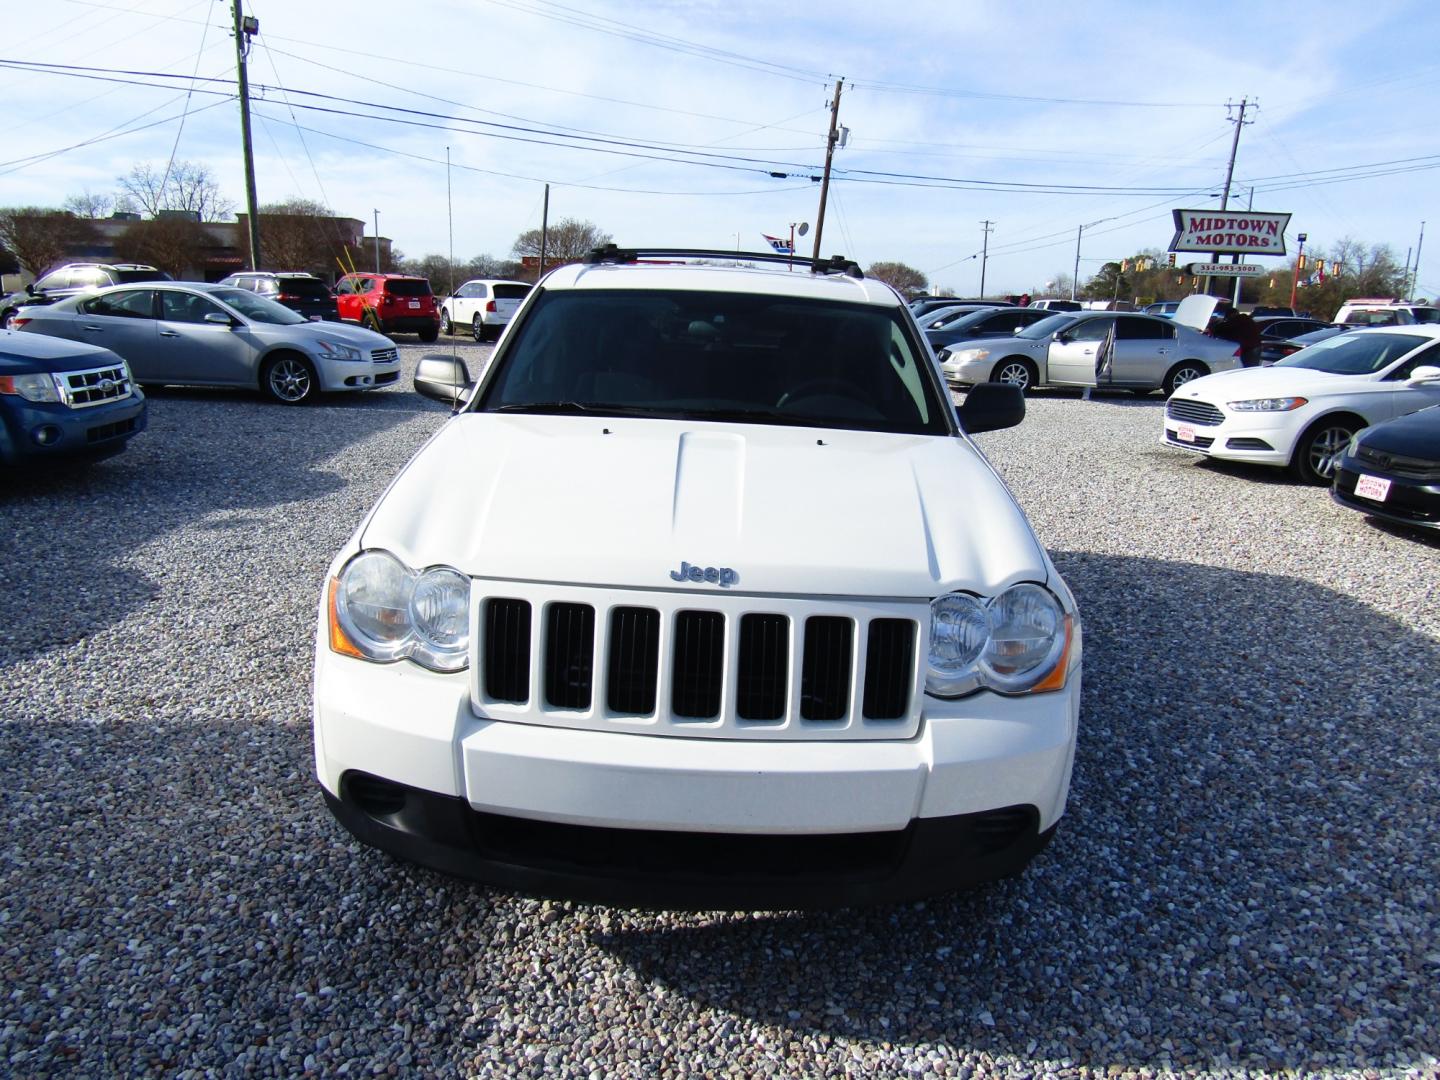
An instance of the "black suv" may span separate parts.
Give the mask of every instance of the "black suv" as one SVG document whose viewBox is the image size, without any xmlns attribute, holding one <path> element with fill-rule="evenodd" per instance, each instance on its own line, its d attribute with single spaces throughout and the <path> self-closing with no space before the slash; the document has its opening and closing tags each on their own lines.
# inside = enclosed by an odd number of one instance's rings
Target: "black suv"
<svg viewBox="0 0 1440 1080">
<path fill-rule="evenodd" d="M 20 307 L 47 305 L 74 295 L 113 285 L 159 280 L 171 280 L 171 275 L 152 266 L 132 263 L 109 264 L 89 262 L 68 263 L 51 270 L 22 290 L 0 298 L 0 328 L 9 326 L 11 318 Z"/>
<path fill-rule="evenodd" d="M 332 321 L 340 321 L 335 295 L 322 280 L 307 272 L 252 272 L 233 273 L 218 284 L 246 289 L 273 300 L 308 318 Z"/>
</svg>

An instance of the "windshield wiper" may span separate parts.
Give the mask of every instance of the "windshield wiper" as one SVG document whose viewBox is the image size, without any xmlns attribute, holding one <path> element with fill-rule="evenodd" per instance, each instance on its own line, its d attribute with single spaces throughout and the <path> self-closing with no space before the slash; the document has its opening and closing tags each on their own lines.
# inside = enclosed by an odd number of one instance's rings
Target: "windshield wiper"
<svg viewBox="0 0 1440 1080">
<path fill-rule="evenodd" d="M 639 416 L 656 415 L 657 409 L 602 403 L 584 403 L 576 401 L 550 401 L 546 402 L 531 402 L 500 405 L 486 411 L 506 413 L 523 413 L 558 415 L 622 415 Z"/>
</svg>

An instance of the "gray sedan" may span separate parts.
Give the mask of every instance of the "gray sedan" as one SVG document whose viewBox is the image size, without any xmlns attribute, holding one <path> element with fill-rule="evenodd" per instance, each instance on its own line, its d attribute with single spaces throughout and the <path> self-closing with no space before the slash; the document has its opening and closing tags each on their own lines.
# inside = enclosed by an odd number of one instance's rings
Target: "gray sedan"
<svg viewBox="0 0 1440 1080">
<path fill-rule="evenodd" d="M 1179 386 L 1195 378 L 1240 366 L 1239 349 L 1234 343 L 1213 338 L 1179 321 L 1135 313 L 1083 312 L 1059 313 L 1016 332 L 1014 337 L 955 342 L 937 356 L 947 381 L 961 386 L 990 381 L 1007 382 L 1025 389 L 1035 385 L 1122 388 L 1145 392 L 1160 388 L 1168 396 Z M 1113 328 L 1114 332 L 1112 360 L 1097 378 L 1097 359 Z"/>
<path fill-rule="evenodd" d="M 400 370 L 398 350 L 390 338 L 356 326 L 312 321 L 281 305 L 247 290 L 210 283 L 148 283 L 142 286 L 114 286 L 44 307 L 20 309 L 13 322 L 16 329 L 108 347 L 127 361 L 136 383 L 153 385 L 176 384 L 257 388 L 274 400 L 291 405 L 311 401 L 319 392 L 372 389 L 397 381 Z"/>
</svg>

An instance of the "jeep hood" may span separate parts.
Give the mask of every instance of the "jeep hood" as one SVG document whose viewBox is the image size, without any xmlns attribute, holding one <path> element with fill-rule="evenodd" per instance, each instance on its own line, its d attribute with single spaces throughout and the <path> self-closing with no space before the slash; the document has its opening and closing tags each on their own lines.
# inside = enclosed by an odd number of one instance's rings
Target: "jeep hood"
<svg viewBox="0 0 1440 1080">
<path fill-rule="evenodd" d="M 981 454 L 965 439 L 809 428 L 629 418 L 522 416 L 466 412 L 448 422 L 398 477 L 360 532 L 363 547 L 387 549 L 414 568 L 445 564 L 477 577 L 643 589 L 721 589 L 719 584 L 675 581 L 682 564 L 734 571 L 730 592 L 927 598 L 955 588 L 990 594 L 1021 580 L 1047 581 L 1047 562 L 1021 511 Z"/>
</svg>

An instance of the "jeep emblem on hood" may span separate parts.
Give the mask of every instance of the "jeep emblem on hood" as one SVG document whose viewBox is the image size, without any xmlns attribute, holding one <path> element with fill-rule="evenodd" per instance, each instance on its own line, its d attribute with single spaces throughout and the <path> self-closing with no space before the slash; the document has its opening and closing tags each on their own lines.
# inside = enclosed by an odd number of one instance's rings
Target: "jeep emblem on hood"
<svg viewBox="0 0 1440 1080">
<path fill-rule="evenodd" d="M 738 582 L 738 574 L 733 569 L 726 567 L 698 567 L 682 561 L 679 569 L 670 571 L 670 577 L 676 581 L 707 582 L 720 585 L 722 587 L 728 587 Z"/>
</svg>

